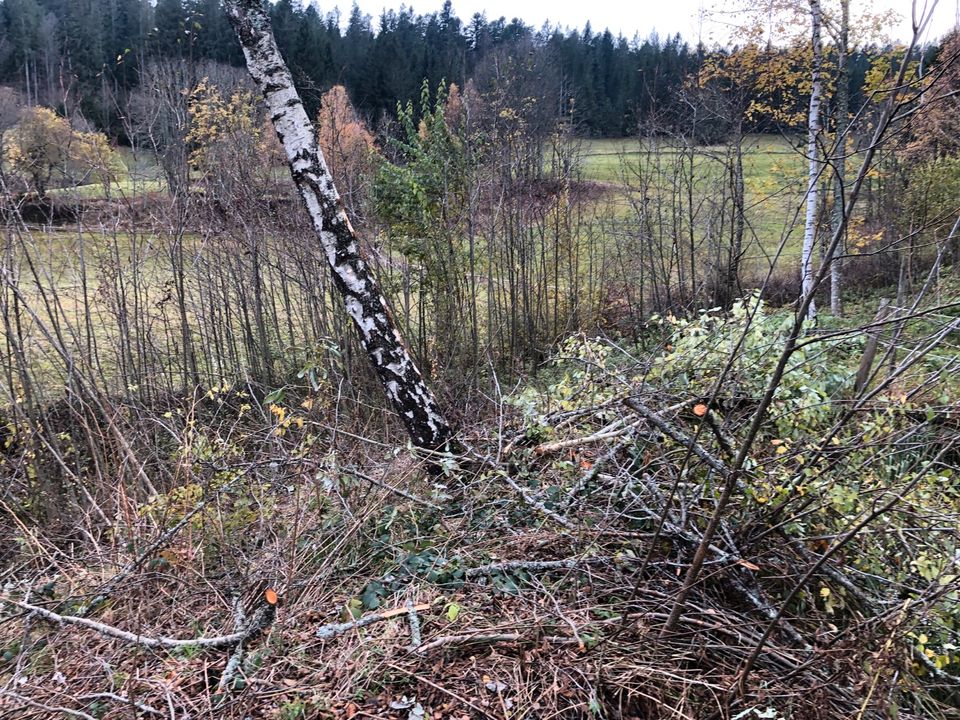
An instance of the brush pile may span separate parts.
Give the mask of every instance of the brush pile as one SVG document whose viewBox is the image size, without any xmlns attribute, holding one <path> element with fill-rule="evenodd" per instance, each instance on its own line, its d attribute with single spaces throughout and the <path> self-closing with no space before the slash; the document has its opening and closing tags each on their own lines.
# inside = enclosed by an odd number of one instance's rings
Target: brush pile
<svg viewBox="0 0 960 720">
<path fill-rule="evenodd" d="M 842 367 L 827 355 L 851 356 L 849 341 L 825 342 L 795 363 L 770 410 L 751 428 L 776 339 L 776 315 L 757 320 L 732 367 L 721 362 L 745 326 L 735 313 L 669 327 L 667 349 L 639 360 L 610 343 L 573 339 L 526 390 L 490 398 L 488 417 L 462 433 L 465 453 L 427 457 L 396 451 L 380 439 L 326 432 L 313 402 L 273 404 L 267 428 L 254 425 L 226 401 L 208 412 L 222 421 L 184 427 L 175 484 L 140 504 L 117 492 L 98 520 L 75 523 L 100 530 L 60 537 L 19 520 L 5 527 L 0 618 L 0 718 L 449 718 L 698 718 L 957 718 L 960 696 L 956 552 L 959 487 L 949 468 L 956 460 L 956 432 L 948 410 L 909 392 L 907 372 L 854 399 Z"/>
</svg>

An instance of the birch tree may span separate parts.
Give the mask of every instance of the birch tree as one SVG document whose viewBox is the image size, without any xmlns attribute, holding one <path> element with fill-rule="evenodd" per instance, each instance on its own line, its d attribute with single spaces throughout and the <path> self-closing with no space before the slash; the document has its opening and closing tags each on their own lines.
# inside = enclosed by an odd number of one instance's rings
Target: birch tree
<svg viewBox="0 0 960 720">
<path fill-rule="evenodd" d="M 291 74 L 279 51 L 262 0 L 225 0 L 226 11 L 241 44 L 249 72 L 262 93 L 274 128 L 286 154 L 293 179 L 312 222 L 318 240 L 330 267 L 335 285 L 343 298 L 345 309 L 354 322 L 364 348 L 391 402 L 416 446 L 431 449 L 442 448 L 451 438 L 451 429 L 406 347 L 369 265 L 362 256 L 357 238 L 318 144 L 316 134 L 294 85 Z"/>
<path fill-rule="evenodd" d="M 835 38 L 837 53 L 837 83 L 835 101 L 835 127 L 836 131 L 835 156 L 833 160 L 834 200 L 831 228 L 834 233 L 843 225 L 843 215 L 846 198 L 845 191 L 847 136 L 850 125 L 849 118 L 849 77 L 848 56 L 849 34 L 849 0 L 840 0 L 840 19 Z M 842 315 L 842 267 L 843 257 L 846 251 L 845 231 L 839 243 L 837 256 L 832 258 L 830 292 L 831 313 L 837 316 Z"/>
<path fill-rule="evenodd" d="M 808 117 L 807 154 L 809 166 L 806 199 L 806 208 L 801 260 L 801 271 L 802 293 L 804 300 L 814 291 L 813 259 L 816 235 L 816 220 L 818 197 L 818 187 L 821 170 L 817 144 L 820 127 L 820 109 L 822 93 L 822 78 L 821 8 L 819 0 L 809 0 L 811 17 L 811 34 L 813 57 L 811 76 L 812 83 Z M 807 318 L 812 319 L 816 317 L 815 301 L 811 297 L 808 307 Z M 829 256 L 825 261 L 830 262 Z"/>
</svg>

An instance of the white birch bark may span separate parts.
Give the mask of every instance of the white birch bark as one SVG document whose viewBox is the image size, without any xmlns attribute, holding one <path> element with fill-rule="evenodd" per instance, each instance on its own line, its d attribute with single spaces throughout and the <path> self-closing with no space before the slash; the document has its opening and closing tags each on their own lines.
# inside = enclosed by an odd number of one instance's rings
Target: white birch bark
<svg viewBox="0 0 960 720">
<path fill-rule="evenodd" d="M 845 180 L 847 137 L 849 126 L 849 88 L 848 46 L 849 42 L 849 8 L 850 0 L 841 0 L 841 22 L 837 44 L 838 59 L 837 65 L 836 116 L 836 156 L 834 160 L 834 202 L 832 228 L 834 232 L 842 226 L 845 204 Z M 826 260 L 831 263 L 830 268 L 831 281 L 830 288 L 831 313 L 837 317 L 843 314 L 842 298 L 843 264 L 843 257 L 846 252 L 846 232 L 844 232 L 836 253 Z"/>
<path fill-rule="evenodd" d="M 803 298 L 807 297 L 814 291 L 814 278 L 813 261 L 816 236 L 816 214 L 818 198 L 818 187 L 821 170 L 821 165 L 818 154 L 817 141 L 820 128 L 820 110 L 822 90 L 821 70 L 822 62 L 821 23 L 821 9 L 819 0 L 809 0 L 811 13 L 813 58 L 811 94 L 808 119 L 808 136 L 807 151 L 809 166 L 804 233 L 801 260 L 801 277 Z M 807 318 L 812 319 L 816 317 L 815 303 L 811 300 L 808 307 Z"/>
<path fill-rule="evenodd" d="M 360 335 L 363 346 L 378 375 L 391 403 L 405 425 L 414 444 L 422 448 L 439 449 L 451 438 L 451 429 L 403 342 L 381 291 L 360 251 L 355 234 L 316 140 L 316 134 L 294 86 L 292 77 L 279 51 L 262 0 L 225 0 L 226 11 L 240 41 L 250 74 L 263 94 L 270 117 L 288 160 L 293 179 L 310 216 L 318 239 L 332 272 L 334 282 Z"/>
</svg>

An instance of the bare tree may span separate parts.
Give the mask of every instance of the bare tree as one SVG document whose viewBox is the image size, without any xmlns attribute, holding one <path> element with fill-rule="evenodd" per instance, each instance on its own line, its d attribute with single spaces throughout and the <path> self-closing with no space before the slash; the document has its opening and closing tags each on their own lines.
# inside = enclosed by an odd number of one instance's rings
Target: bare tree
<svg viewBox="0 0 960 720">
<path fill-rule="evenodd" d="M 443 446 L 451 437 L 451 430 L 430 390 L 404 344 L 379 287 L 360 251 L 356 236 L 318 145 L 314 128 L 307 115 L 273 35 L 268 15 L 260 0 L 226 0 L 225 8 L 242 46 L 249 72 L 263 94 L 271 120 L 287 156 L 293 179 L 309 214 L 346 309 L 361 336 L 361 342 L 391 401 L 416 446 L 435 449 Z"/>
</svg>

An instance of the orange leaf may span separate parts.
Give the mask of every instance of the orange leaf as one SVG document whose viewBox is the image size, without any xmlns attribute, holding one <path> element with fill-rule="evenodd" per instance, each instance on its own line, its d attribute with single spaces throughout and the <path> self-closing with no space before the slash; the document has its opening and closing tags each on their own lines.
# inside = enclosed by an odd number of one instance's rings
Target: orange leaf
<svg viewBox="0 0 960 720">
<path fill-rule="evenodd" d="M 271 588 L 267 588 L 264 593 L 265 599 L 268 604 L 272 605 L 276 605 L 278 601 L 278 595 L 275 590 Z"/>
<path fill-rule="evenodd" d="M 705 416 L 708 411 L 707 404 L 699 403 L 694 406 L 693 411 L 696 416 L 701 417 Z"/>
<path fill-rule="evenodd" d="M 758 571 L 761 569 L 757 565 L 748 561 L 742 559 L 738 559 L 736 563 L 750 570 L 754 571 Z"/>
</svg>

